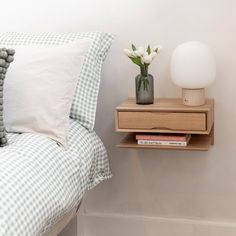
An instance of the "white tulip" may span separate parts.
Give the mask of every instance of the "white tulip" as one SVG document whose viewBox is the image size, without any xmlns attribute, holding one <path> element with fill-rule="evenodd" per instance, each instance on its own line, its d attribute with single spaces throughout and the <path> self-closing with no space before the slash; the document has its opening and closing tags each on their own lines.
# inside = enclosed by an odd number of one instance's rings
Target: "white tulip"
<svg viewBox="0 0 236 236">
<path fill-rule="evenodd" d="M 136 50 L 132 53 L 137 57 L 141 57 L 142 55 L 142 53 L 140 51 Z"/>
<path fill-rule="evenodd" d="M 145 51 L 143 47 L 138 47 L 138 49 L 137 49 L 141 55 L 141 56 L 145 54 L 146 51 Z"/>
<path fill-rule="evenodd" d="M 160 45 L 158 45 L 154 47 L 154 52 L 155 50 L 158 54 L 162 49 L 163 47 Z"/>
<path fill-rule="evenodd" d="M 150 64 L 151 63 L 153 59 L 151 55 L 147 55 L 141 58 L 143 63 L 148 64 Z"/>
<path fill-rule="evenodd" d="M 137 56 L 135 52 L 136 51 L 132 51 L 131 57 L 137 58 Z"/>
<path fill-rule="evenodd" d="M 128 49 L 124 49 L 123 51 L 126 56 L 131 57 L 133 56 L 133 53 Z"/>
<path fill-rule="evenodd" d="M 144 55 L 145 53 L 145 51 L 143 47 L 138 47 L 138 49 L 134 51 L 134 55 L 137 57 L 140 57 Z"/>
<path fill-rule="evenodd" d="M 136 57 L 140 57 L 141 55 L 141 53 L 137 50 L 136 49 L 133 53 L 134 56 Z"/>
<path fill-rule="evenodd" d="M 152 52 L 150 53 L 152 54 L 150 54 L 153 60 L 157 55 L 158 54 L 154 51 Z"/>
</svg>

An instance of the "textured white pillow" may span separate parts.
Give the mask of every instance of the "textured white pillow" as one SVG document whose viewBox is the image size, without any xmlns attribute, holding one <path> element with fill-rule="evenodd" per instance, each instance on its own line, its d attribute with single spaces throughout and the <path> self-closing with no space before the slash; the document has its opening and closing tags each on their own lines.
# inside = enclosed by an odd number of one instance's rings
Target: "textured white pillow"
<svg viewBox="0 0 236 236">
<path fill-rule="evenodd" d="M 43 134 L 55 140 L 60 144 L 66 147 L 69 124 L 69 117 L 72 101 L 78 80 L 78 75 L 80 73 L 85 56 L 90 44 L 90 40 L 86 39 L 67 44 L 48 46 L 37 45 L 19 46 L 15 46 L 15 60 L 10 67 L 5 81 L 4 90 L 4 120 L 7 132 L 35 132 Z"/>
</svg>

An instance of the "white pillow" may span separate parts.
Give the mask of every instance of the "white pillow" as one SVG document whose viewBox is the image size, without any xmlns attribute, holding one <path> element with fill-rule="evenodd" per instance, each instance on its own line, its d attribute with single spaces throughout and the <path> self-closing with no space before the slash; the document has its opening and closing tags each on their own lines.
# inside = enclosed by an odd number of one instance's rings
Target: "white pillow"
<svg viewBox="0 0 236 236">
<path fill-rule="evenodd" d="M 78 75 L 80 73 L 85 56 L 90 44 L 90 40 L 84 39 L 75 42 L 66 44 L 49 46 L 36 45 L 20 46 L 15 46 L 15 60 L 12 64 L 5 79 L 4 90 L 4 120 L 7 132 L 35 132 L 46 135 L 66 147 L 69 125 L 69 117 L 72 101 L 78 80 Z"/>
</svg>

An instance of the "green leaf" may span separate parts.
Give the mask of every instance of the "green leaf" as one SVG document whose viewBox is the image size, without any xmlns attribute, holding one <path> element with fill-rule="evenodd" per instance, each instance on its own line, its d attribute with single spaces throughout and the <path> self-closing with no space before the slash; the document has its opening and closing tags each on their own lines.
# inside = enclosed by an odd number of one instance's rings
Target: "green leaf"
<svg viewBox="0 0 236 236">
<path fill-rule="evenodd" d="M 151 50 L 150 45 L 148 45 L 147 52 L 150 56 L 151 53 Z"/>
<path fill-rule="evenodd" d="M 135 45 L 133 43 L 132 45 L 132 50 L 135 51 L 136 49 Z"/>
<path fill-rule="evenodd" d="M 140 57 L 136 58 L 132 57 L 128 57 L 132 60 L 133 63 L 141 67 L 142 66 L 141 59 Z"/>
</svg>

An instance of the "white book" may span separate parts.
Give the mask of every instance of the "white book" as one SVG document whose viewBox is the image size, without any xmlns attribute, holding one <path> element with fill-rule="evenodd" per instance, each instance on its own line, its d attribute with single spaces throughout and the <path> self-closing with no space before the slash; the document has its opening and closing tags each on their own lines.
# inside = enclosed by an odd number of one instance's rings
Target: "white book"
<svg viewBox="0 0 236 236">
<path fill-rule="evenodd" d="M 174 141 L 165 141 L 149 140 L 139 140 L 136 142 L 140 145 L 161 145 L 166 146 L 164 145 L 169 146 L 187 146 L 188 142 Z"/>
</svg>

